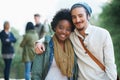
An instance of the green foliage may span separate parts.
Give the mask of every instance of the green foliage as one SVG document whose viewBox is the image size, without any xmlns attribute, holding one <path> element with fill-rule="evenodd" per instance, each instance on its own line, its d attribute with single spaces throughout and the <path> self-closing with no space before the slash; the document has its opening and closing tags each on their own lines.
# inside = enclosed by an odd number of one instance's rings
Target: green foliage
<svg viewBox="0 0 120 80">
<path fill-rule="evenodd" d="M 119 13 L 120 9 L 120 1 L 116 0 L 113 0 L 113 1 L 105 6 L 103 6 L 103 13 L 99 16 L 102 18 L 101 21 L 102 24 L 100 25 L 107 26 L 109 28 L 114 27 L 119 28 L 120 24 L 119 20 L 120 22 L 120 17 L 119 19 L 120 15 L 120 11 Z"/>
</svg>

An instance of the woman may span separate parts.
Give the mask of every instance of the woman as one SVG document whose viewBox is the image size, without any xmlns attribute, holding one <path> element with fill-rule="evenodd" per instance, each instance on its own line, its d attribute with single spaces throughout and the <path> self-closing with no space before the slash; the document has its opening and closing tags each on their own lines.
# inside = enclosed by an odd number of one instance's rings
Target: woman
<svg viewBox="0 0 120 80">
<path fill-rule="evenodd" d="M 34 26 L 32 22 L 28 22 L 26 26 L 26 32 L 22 41 L 20 45 L 23 49 L 22 60 L 25 64 L 25 80 L 30 80 L 30 75 L 31 67 L 35 52 L 34 51 L 34 42 L 39 39 L 38 36 L 37 32 L 34 30 Z"/>
<path fill-rule="evenodd" d="M 54 17 L 52 22 L 51 23 L 52 28 L 55 33 L 54 34 L 52 38 L 50 36 L 46 36 L 45 39 L 45 43 L 46 49 L 44 53 L 40 55 L 36 55 L 33 62 L 32 73 L 32 78 L 30 79 L 35 80 L 72 80 L 70 79 L 76 80 L 77 78 L 77 71 L 75 67 L 77 67 L 76 59 L 74 55 L 74 53 L 71 42 L 70 43 L 69 36 L 70 34 L 74 29 L 72 22 L 72 21 L 69 10 L 67 9 L 63 9 L 56 13 L 56 15 Z"/>
<path fill-rule="evenodd" d="M 4 73 L 4 78 L 5 80 L 9 80 L 10 69 L 13 57 L 14 57 L 14 50 L 13 43 L 17 42 L 16 41 L 16 39 L 13 34 L 13 33 L 9 31 L 10 27 L 10 23 L 7 21 L 5 21 L 4 24 L 4 31 L 3 29 L 0 33 L 0 37 L 2 45 L 2 50 L 1 48 L 2 52 L 2 56 L 5 64 Z"/>
</svg>

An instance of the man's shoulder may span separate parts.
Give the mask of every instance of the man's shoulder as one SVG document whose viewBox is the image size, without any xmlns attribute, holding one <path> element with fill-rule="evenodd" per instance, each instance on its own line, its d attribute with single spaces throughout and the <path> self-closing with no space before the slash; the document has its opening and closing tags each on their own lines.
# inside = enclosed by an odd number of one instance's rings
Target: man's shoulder
<svg viewBox="0 0 120 80">
<path fill-rule="evenodd" d="M 97 36 L 101 37 L 99 36 L 103 37 L 104 36 L 105 37 L 109 35 L 110 35 L 109 31 L 106 29 L 102 27 L 98 26 L 93 26 L 93 30 L 92 28 L 93 34 L 99 35 Z"/>
<path fill-rule="evenodd" d="M 94 24 L 94 26 L 92 25 L 93 30 L 96 30 L 98 32 L 108 32 L 108 30 L 104 28 L 99 26 L 95 26 Z"/>
<path fill-rule="evenodd" d="M 45 25 L 41 23 L 40 22 L 39 26 L 42 27 Z"/>
<path fill-rule="evenodd" d="M 73 39 L 74 35 L 75 37 L 75 32 L 71 32 L 70 37 L 69 36 L 70 40 Z"/>
<path fill-rule="evenodd" d="M 41 23 L 35 25 L 36 29 L 37 28 L 45 26 Z"/>
</svg>

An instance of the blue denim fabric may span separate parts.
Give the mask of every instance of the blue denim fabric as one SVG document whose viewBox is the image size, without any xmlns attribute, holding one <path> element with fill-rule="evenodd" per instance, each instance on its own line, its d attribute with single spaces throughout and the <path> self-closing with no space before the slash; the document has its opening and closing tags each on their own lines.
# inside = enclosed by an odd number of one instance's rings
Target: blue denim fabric
<svg viewBox="0 0 120 80">
<path fill-rule="evenodd" d="M 30 74 L 32 62 L 25 62 L 25 80 L 30 80 L 31 79 L 31 75 Z"/>
<path fill-rule="evenodd" d="M 10 69 L 12 61 L 12 59 L 4 59 L 5 66 L 4 71 L 4 78 L 5 80 L 9 80 Z"/>
<path fill-rule="evenodd" d="M 49 62 L 50 60 L 49 69 L 47 70 L 49 70 L 51 65 L 53 61 L 54 51 L 53 47 L 53 43 L 52 38 L 49 43 L 50 51 L 50 55 Z"/>
</svg>

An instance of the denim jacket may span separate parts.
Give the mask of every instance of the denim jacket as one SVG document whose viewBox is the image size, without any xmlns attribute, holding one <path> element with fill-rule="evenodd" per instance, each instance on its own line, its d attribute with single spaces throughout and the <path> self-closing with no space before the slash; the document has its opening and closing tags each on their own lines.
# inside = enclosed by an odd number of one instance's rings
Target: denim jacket
<svg viewBox="0 0 120 80">
<path fill-rule="evenodd" d="M 37 55 L 37 53 L 33 61 L 32 71 L 31 75 L 32 73 L 31 80 L 45 80 L 46 77 L 52 63 L 54 55 L 54 45 L 51 37 L 50 36 L 46 36 L 45 39 L 45 46 L 46 48 L 44 53 L 40 55 Z M 77 63 L 77 59 L 75 55 L 75 61 L 74 59 L 75 62 L 74 63 L 73 76 L 72 78 L 68 78 L 68 80 L 77 80 L 77 77 L 78 75 L 77 76 L 78 72 L 77 68 L 78 69 Z"/>
</svg>

